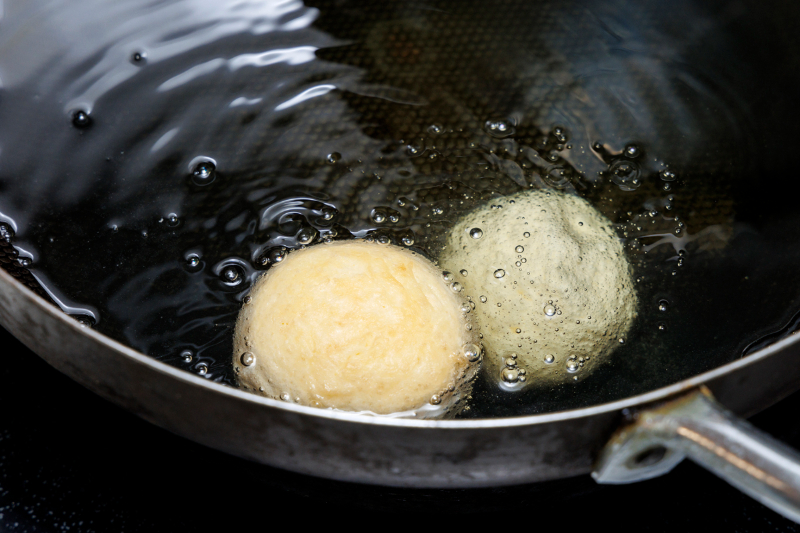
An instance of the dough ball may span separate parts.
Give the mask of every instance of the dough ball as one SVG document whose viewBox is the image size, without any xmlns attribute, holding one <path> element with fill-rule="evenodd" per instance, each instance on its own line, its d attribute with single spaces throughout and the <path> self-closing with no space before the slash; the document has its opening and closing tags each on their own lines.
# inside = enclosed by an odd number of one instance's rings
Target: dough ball
<svg viewBox="0 0 800 533">
<path fill-rule="evenodd" d="M 427 417 L 454 416 L 463 406 L 481 357 L 472 328 L 465 316 L 470 308 L 437 268 L 424 257 L 399 247 L 354 240 L 313 246 L 293 252 L 263 275 L 255 284 L 237 319 L 233 362 L 240 385 L 265 395 L 316 407 Z"/>
<path fill-rule="evenodd" d="M 452 272 L 476 306 L 475 319 L 481 329 L 485 349 L 484 366 L 492 376 L 513 387 L 524 385 L 551 385 L 587 375 L 605 360 L 624 339 L 636 316 L 637 302 L 630 266 L 610 221 L 582 198 L 552 191 L 533 190 L 496 200 L 463 216 L 449 235 L 439 263 L 443 268 Z"/>
</svg>

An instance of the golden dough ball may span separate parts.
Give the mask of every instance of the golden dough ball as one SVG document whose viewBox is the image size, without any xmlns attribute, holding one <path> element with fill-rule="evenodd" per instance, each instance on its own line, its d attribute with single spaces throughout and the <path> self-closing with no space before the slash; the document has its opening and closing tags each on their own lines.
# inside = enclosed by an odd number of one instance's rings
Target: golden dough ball
<svg viewBox="0 0 800 533">
<path fill-rule="evenodd" d="M 256 282 L 236 321 L 233 362 L 240 385 L 266 396 L 319 407 L 386 415 L 430 417 L 454 416 L 462 407 L 480 363 L 480 351 L 465 312 L 469 308 L 429 260 L 401 247 L 352 240 L 316 245 L 290 253 Z"/>
<path fill-rule="evenodd" d="M 475 305 L 474 318 L 482 330 L 485 350 L 484 366 L 491 376 L 510 387 L 525 385 L 552 385 L 588 375 L 618 347 L 631 327 L 637 312 L 637 301 L 631 267 L 610 221 L 583 199 L 555 191 L 532 190 L 496 200 L 467 214 L 459 220 L 449 236 L 440 258 L 440 267 L 453 272 Z"/>
</svg>

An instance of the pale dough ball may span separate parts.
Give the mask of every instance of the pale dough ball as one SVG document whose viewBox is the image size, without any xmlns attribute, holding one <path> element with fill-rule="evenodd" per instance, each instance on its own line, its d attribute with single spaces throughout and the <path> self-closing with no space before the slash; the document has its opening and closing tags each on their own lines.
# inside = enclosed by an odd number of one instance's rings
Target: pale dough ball
<svg viewBox="0 0 800 533">
<path fill-rule="evenodd" d="M 484 368 L 499 381 L 504 371 L 507 382 L 519 387 L 522 378 L 526 385 L 550 385 L 586 376 L 606 359 L 624 339 L 636 316 L 637 300 L 630 266 L 610 221 L 582 198 L 552 191 L 533 190 L 496 200 L 463 216 L 450 234 L 440 258 L 440 267 L 452 272 L 476 306 L 474 315 L 483 335 L 485 353 Z"/>
<path fill-rule="evenodd" d="M 464 311 L 469 309 L 435 266 L 422 256 L 395 246 L 356 240 L 314 245 L 291 253 L 256 282 L 237 320 L 233 362 L 240 385 L 265 395 L 311 406 L 386 414 L 400 414 L 427 417 L 453 416 L 462 408 L 480 361 L 480 351 Z"/>
</svg>

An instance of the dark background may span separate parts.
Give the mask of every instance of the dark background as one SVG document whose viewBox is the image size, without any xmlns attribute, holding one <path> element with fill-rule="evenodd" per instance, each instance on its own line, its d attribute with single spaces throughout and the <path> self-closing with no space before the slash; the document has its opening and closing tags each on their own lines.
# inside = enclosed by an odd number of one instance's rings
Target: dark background
<svg viewBox="0 0 800 533">
<path fill-rule="evenodd" d="M 378 529 L 407 518 L 420 526 L 432 518 L 444 519 L 449 527 L 476 526 L 483 517 L 499 528 L 516 527 L 596 531 L 604 530 L 679 531 L 795 532 L 799 527 L 757 503 L 688 461 L 663 478 L 626 486 L 598 486 L 587 476 L 545 483 L 489 489 L 455 490 L 419 490 L 384 488 L 330 481 L 294 474 L 240 460 L 182 439 L 143 421 L 94 395 L 47 365 L 4 330 L 0 331 L 0 532 L 253 530 L 278 529 L 285 532 L 319 521 L 329 522 L 366 520 Z M 800 405 L 799 392 L 753 418 L 752 423 L 800 449 L 800 428 L 796 422 Z"/>
</svg>

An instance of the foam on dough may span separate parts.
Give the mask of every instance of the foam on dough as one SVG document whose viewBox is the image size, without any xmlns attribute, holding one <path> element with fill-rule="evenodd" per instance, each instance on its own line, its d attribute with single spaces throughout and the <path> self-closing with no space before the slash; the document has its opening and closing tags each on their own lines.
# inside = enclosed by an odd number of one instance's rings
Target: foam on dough
<svg viewBox="0 0 800 533">
<path fill-rule="evenodd" d="M 424 257 L 399 247 L 355 240 L 313 245 L 291 253 L 256 282 L 237 319 L 233 362 L 240 385 L 267 396 L 318 407 L 383 414 L 402 413 L 425 417 L 453 416 L 461 409 L 479 364 L 480 349 L 476 357 L 464 351 L 477 341 L 466 317 L 461 299 L 443 278 L 442 272 Z"/>
<path fill-rule="evenodd" d="M 637 303 L 631 268 L 610 221 L 583 199 L 555 191 L 533 190 L 491 201 L 496 207 L 485 205 L 463 216 L 453 229 L 439 258 L 441 267 L 452 272 L 476 306 L 474 314 L 484 336 L 485 357 L 484 368 L 499 380 L 510 357 L 516 353 L 517 368 L 525 371 L 525 385 L 552 385 L 585 376 L 606 360 L 630 329 L 636 315 Z"/>
</svg>

